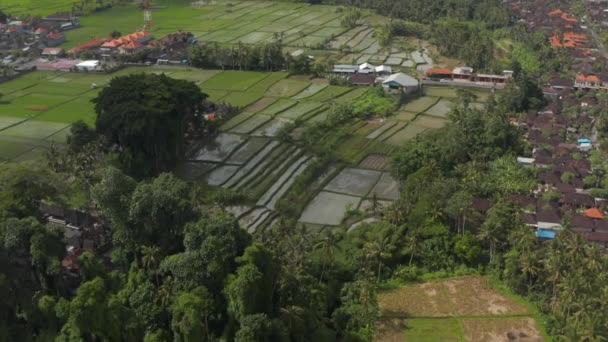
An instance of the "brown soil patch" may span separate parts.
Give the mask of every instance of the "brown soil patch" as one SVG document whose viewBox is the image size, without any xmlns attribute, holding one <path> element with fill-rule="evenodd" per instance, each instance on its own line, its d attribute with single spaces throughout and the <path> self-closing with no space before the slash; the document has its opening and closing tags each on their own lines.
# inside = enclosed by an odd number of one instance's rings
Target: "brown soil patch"
<svg viewBox="0 0 608 342">
<path fill-rule="evenodd" d="M 477 276 L 469 276 L 425 283 L 405 286 L 398 289 L 389 291 L 380 295 L 379 300 L 381 314 L 387 317 L 430 317 L 484 315 L 520 314 L 529 314 L 528 307 L 515 302 L 492 289 L 486 278 Z"/>
<path fill-rule="evenodd" d="M 45 111 L 49 109 L 49 107 L 44 105 L 31 105 L 27 107 L 27 109 L 35 111 Z"/>
<path fill-rule="evenodd" d="M 375 329 L 376 333 L 372 341 L 385 342 L 404 342 L 404 332 L 407 328 L 406 321 L 403 319 L 392 318 L 394 319 L 385 319 L 378 321 Z"/>
<path fill-rule="evenodd" d="M 539 342 L 543 340 L 535 323 L 532 318 L 502 318 L 498 319 L 488 318 L 482 319 L 463 319 L 464 333 L 465 337 L 468 341 L 483 342 L 510 342 L 514 341 L 525 342 Z"/>
<path fill-rule="evenodd" d="M 329 80 L 324 78 L 315 78 L 310 81 L 315 84 L 329 85 Z"/>
<path fill-rule="evenodd" d="M 381 171 L 386 169 L 388 166 L 390 162 L 390 158 L 380 155 L 368 155 L 359 165 L 360 167 L 368 169 L 377 170 Z"/>
<path fill-rule="evenodd" d="M 453 278 L 445 281 L 444 283 L 456 310 L 455 314 L 461 315 L 508 314 L 522 314 L 529 313 L 528 308 L 523 305 L 514 302 L 491 288 L 490 284 L 486 278 L 478 277 L 471 277 Z"/>
<path fill-rule="evenodd" d="M 448 316 L 452 314 L 452 304 L 441 282 L 427 283 L 407 286 L 384 293 L 379 297 L 379 304 L 381 315 L 388 317 L 418 317 L 423 316 L 435 317 Z"/>
<path fill-rule="evenodd" d="M 264 109 L 273 103 L 278 99 L 275 98 L 265 97 L 248 106 L 245 110 L 247 112 L 255 113 Z"/>
</svg>

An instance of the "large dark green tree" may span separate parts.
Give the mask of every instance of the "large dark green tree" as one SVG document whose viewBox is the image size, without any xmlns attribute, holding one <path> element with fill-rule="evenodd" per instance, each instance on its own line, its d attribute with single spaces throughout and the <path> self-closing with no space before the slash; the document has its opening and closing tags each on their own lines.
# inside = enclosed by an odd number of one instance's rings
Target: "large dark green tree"
<svg viewBox="0 0 608 342">
<path fill-rule="evenodd" d="M 207 96 L 192 82 L 173 79 L 165 75 L 147 74 L 139 74 L 114 78 L 93 101 L 97 115 L 96 122 L 96 131 L 104 137 L 107 144 L 118 152 L 120 162 L 127 173 L 138 178 L 152 176 L 172 169 L 185 154 L 185 142 L 184 135 L 188 128 L 198 125 L 202 119 L 200 111 L 202 102 Z"/>
</svg>

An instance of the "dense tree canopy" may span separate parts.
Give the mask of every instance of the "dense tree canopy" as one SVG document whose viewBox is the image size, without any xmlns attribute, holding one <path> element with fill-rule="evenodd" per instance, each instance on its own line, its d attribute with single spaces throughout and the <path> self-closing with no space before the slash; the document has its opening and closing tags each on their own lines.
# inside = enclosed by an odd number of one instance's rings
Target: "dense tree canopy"
<svg viewBox="0 0 608 342">
<path fill-rule="evenodd" d="M 148 74 L 115 77 L 99 94 L 94 100 L 96 114 L 96 131 L 105 138 L 107 144 L 118 151 L 122 166 L 129 174 L 138 177 L 155 175 L 172 169 L 185 154 L 185 131 L 194 124 L 200 126 L 202 121 L 201 110 L 202 101 L 207 97 L 194 83 L 170 78 L 164 75 Z"/>
</svg>

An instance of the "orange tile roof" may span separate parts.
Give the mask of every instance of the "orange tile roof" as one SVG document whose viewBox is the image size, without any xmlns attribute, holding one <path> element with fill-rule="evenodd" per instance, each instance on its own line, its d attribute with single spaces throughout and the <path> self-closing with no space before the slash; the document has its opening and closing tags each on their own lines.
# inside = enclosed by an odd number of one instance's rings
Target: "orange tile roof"
<svg viewBox="0 0 608 342">
<path fill-rule="evenodd" d="M 600 82 L 600 78 L 596 75 L 590 74 L 591 75 L 586 75 L 582 73 L 579 73 L 578 75 L 577 73 L 576 80 L 579 81 L 596 82 Z"/>
<path fill-rule="evenodd" d="M 568 13 L 565 12 L 561 14 L 561 18 L 566 21 L 569 22 L 578 22 L 578 20 L 574 17 L 570 18 Z"/>
<path fill-rule="evenodd" d="M 84 43 L 73 48 L 67 51 L 71 54 L 78 53 L 86 49 L 97 47 L 102 45 L 106 40 L 107 39 L 101 39 L 97 38 L 90 41 Z"/>
<path fill-rule="evenodd" d="M 136 41 L 132 41 L 130 42 L 125 44 L 121 46 L 121 48 L 126 49 L 136 49 L 142 47 L 142 46 L 143 45 Z"/>
<path fill-rule="evenodd" d="M 594 75 L 591 75 L 587 76 L 587 81 L 592 82 L 600 82 L 600 80 L 598 76 Z"/>
<path fill-rule="evenodd" d="M 604 218 L 604 214 L 600 209 L 596 208 L 592 208 L 588 209 L 583 212 L 585 216 L 592 218 L 600 219 Z"/>
<path fill-rule="evenodd" d="M 561 47 L 562 45 L 560 38 L 560 37 L 554 34 L 550 39 L 550 42 L 553 47 Z"/>
<path fill-rule="evenodd" d="M 429 68 L 426 72 L 426 74 L 452 74 L 452 70 L 448 68 L 440 68 L 436 67 L 438 68 Z"/>
<path fill-rule="evenodd" d="M 560 15 L 563 13 L 560 9 L 555 9 L 557 10 L 554 10 L 548 13 L 549 16 Z"/>
</svg>

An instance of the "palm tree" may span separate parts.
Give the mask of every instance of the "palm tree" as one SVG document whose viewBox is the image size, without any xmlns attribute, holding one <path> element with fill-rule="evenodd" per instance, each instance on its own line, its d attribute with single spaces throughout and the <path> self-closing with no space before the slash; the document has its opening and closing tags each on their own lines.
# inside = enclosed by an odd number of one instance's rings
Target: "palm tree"
<svg viewBox="0 0 608 342">
<path fill-rule="evenodd" d="M 319 283 L 321 283 L 326 269 L 327 264 L 333 262 L 335 257 L 335 253 L 340 249 L 339 243 L 342 239 L 342 235 L 334 231 L 328 231 L 323 235 L 322 240 L 315 244 L 314 249 L 321 249 L 322 257 L 322 268 L 321 273 L 319 279 Z"/>
<path fill-rule="evenodd" d="M 495 233 L 491 227 L 487 225 L 483 225 L 480 230 L 478 236 L 482 241 L 486 241 L 489 245 L 490 264 L 491 263 L 493 262 L 496 245 L 499 241 L 497 238 Z"/>
<path fill-rule="evenodd" d="M 161 251 L 160 247 L 156 246 L 142 246 L 141 249 L 142 260 L 142 264 L 144 268 L 147 272 L 154 272 L 156 280 L 156 285 L 159 286 L 159 281 L 157 269 L 161 260 Z"/>
<path fill-rule="evenodd" d="M 413 259 L 414 256 L 420 248 L 422 244 L 422 240 L 421 240 L 419 235 L 414 232 L 410 231 L 410 232 L 406 237 L 406 247 L 410 254 L 410 256 L 408 266 L 411 266 Z"/>
<path fill-rule="evenodd" d="M 392 255 L 389 250 L 390 246 L 389 242 L 390 240 L 390 236 L 387 236 L 374 241 L 368 242 L 364 245 L 364 249 L 365 259 L 372 263 L 377 263 L 377 278 L 376 282 L 379 283 L 381 274 L 381 269 L 383 264 L 383 260 L 390 257 Z"/>
</svg>

